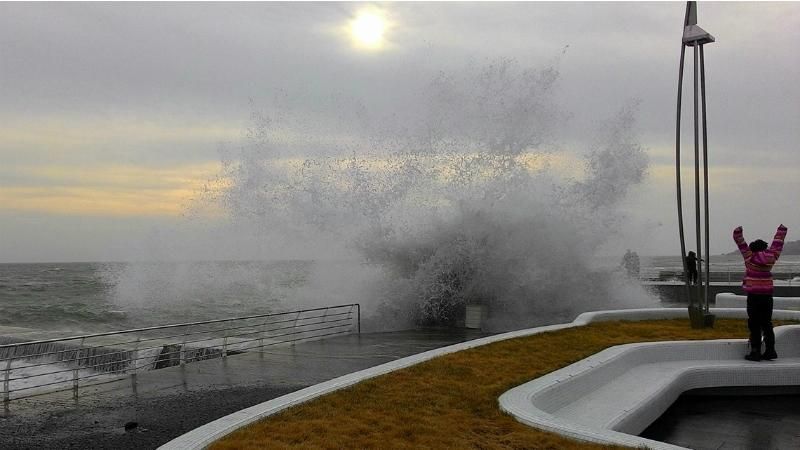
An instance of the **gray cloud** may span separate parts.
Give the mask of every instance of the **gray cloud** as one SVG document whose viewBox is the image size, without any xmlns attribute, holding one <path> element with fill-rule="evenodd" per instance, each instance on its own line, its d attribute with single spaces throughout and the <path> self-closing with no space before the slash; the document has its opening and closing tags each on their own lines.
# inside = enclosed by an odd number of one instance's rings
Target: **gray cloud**
<svg viewBox="0 0 800 450">
<path fill-rule="evenodd" d="M 507 56 L 527 65 L 557 64 L 561 75 L 558 97 L 564 109 L 573 113 L 561 134 L 567 145 L 586 146 L 600 123 L 632 98 L 641 100 L 637 121 L 643 145 L 650 150 L 653 165 L 672 164 L 674 102 L 684 2 L 430 3 L 381 3 L 394 23 L 386 52 L 357 52 L 338 30 L 363 3 L 0 3 L 0 156 L 5 162 L 0 186 L 18 182 L 13 164 L 134 164 L 158 166 L 215 160 L 217 143 L 237 138 L 254 106 L 270 111 L 285 109 L 321 124 L 338 109 L 361 103 L 375 118 L 414 114 L 421 91 L 440 71 L 456 71 L 467 65 Z M 699 22 L 718 39 L 707 48 L 710 147 L 712 164 L 744 174 L 753 166 L 760 169 L 796 167 L 800 162 L 796 146 L 800 139 L 800 57 L 800 3 L 729 3 L 701 2 Z M 24 125 L 35 131 L 55 121 L 80 131 L 80 126 L 106 128 L 112 123 L 140 123 L 187 130 L 181 137 L 133 137 L 120 130 L 116 136 L 92 139 L 56 152 L 50 141 L 10 139 L 9 128 L 17 132 Z M 757 193 L 743 193 L 730 186 L 717 194 L 720 233 L 736 217 L 721 210 L 735 207 L 743 194 L 751 202 L 761 201 Z M 662 214 L 650 197 L 631 207 L 631 213 L 643 221 Z M 753 189 L 777 191 L 786 196 L 800 188 L 795 180 L 772 180 Z M 800 214 L 785 210 L 786 200 L 780 210 L 766 204 L 764 216 L 790 215 L 789 219 L 800 223 Z M 190 136 L 192 128 L 216 126 L 228 131 Z M 651 192 L 664 202 L 672 202 L 672 194 L 660 185 Z M 8 232 L 25 233 L 25 227 L 16 227 Z"/>
</svg>

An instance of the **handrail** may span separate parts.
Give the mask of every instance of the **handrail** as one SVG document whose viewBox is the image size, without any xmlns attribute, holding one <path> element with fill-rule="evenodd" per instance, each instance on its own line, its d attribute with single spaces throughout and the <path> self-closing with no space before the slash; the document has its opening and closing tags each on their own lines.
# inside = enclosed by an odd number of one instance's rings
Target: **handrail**
<svg viewBox="0 0 800 450">
<path fill-rule="evenodd" d="M 281 315 L 324 310 L 356 306 L 361 306 L 357 304 L 348 304 L 291 311 L 276 313 L 269 313 L 257 315 L 226 318 L 184 323 L 163 325 L 123 330 L 82 335 L 33 341 L 28 341 L 11 344 L 4 344 L 0 345 L 0 349 L 16 346 L 22 344 L 31 345 L 57 342 L 61 341 L 100 337 L 128 333 L 132 333 L 162 329 L 217 323 L 235 320 L 241 320 Z"/>
<path fill-rule="evenodd" d="M 240 333 L 232 337 L 238 337 L 251 335 L 267 331 L 271 332 L 308 326 L 317 324 L 320 322 L 311 324 L 302 324 L 286 327 L 280 327 L 267 330 L 250 331 L 245 333 Z M 79 348 L 68 350 L 59 350 L 37 353 L 33 355 L 21 355 L 12 359 L 33 358 L 38 358 L 49 355 L 70 352 L 77 352 Z M 95 356 L 102 356 L 119 355 L 131 351 L 127 349 L 115 349 Z M 85 356 L 77 356 L 73 358 L 59 360 L 59 363 L 68 363 L 88 358 Z M 129 341 L 121 343 L 88 347 L 93 349 L 104 348 L 111 348 L 111 345 L 120 345 L 126 343 L 131 343 L 137 341 Z M 169 336 L 170 337 L 186 336 L 196 334 L 218 332 L 224 330 L 215 330 L 211 331 L 206 331 Z M 184 344 L 190 344 L 208 341 L 219 338 L 212 337 L 210 338 L 200 339 L 189 341 L 185 341 Z M 162 348 L 164 344 L 150 347 L 139 347 L 137 351 L 151 350 Z M 53 364 L 50 362 L 26 365 L 25 368 L 29 368 L 43 366 Z M 334 323 L 352 319 L 348 317 L 344 319 L 329 320 L 324 323 Z M 139 342 L 161 339 L 162 337 L 142 339 Z M 343 315 L 345 313 L 339 313 L 326 316 L 330 318 Z M 252 328 L 253 326 L 241 327 L 228 328 L 227 330 L 247 328 Z M 319 331 L 319 329 L 312 330 L 303 330 L 292 334 L 302 333 L 310 331 Z M 131 361 L 126 359 L 112 361 L 116 363 Z M 284 336 L 288 334 L 270 335 L 270 338 Z M 30 377 L 46 375 L 59 372 L 52 372 L 47 374 L 38 374 Z M 25 345 L 30 344 L 27 342 L 23 342 L 16 345 Z M 273 324 L 288 321 L 270 322 L 269 324 Z M 311 318 L 318 318 L 323 316 L 314 316 Z M 9 358 L 0 358 L 1 361 Z M 16 378 L 11 378 L 12 382 Z M 168 352 L 161 355 L 172 353 Z"/>
<path fill-rule="evenodd" d="M 117 346 L 139 342 L 140 343 L 149 341 L 162 340 L 177 337 L 189 336 L 212 333 L 220 330 L 201 330 L 187 333 L 153 337 L 147 337 L 135 340 L 115 342 L 108 344 L 94 346 L 91 348 L 98 349 L 102 348 L 117 349 Z M 324 316 L 307 316 L 305 317 L 287 320 L 281 320 L 270 322 L 264 322 L 256 324 L 239 327 L 228 328 L 228 330 L 257 327 L 300 321 L 323 317 Z M 24 344 L 29 345 L 34 345 L 46 343 L 50 340 L 41 340 L 39 341 L 24 341 L 0 346 L 0 350 L 5 347 L 10 346 L 16 346 Z M 49 352 L 37 353 L 36 356 L 43 356 L 60 353 L 68 350 L 56 350 Z M 273 331 L 278 329 L 282 329 L 305 326 L 305 324 L 298 324 L 292 327 L 286 327 L 268 330 Z M 326 315 L 328 317 L 335 317 L 351 313 L 338 313 Z M 123 330 L 115 333 L 120 333 L 137 332 L 138 328 L 133 330 Z M 187 341 L 186 343 L 200 342 L 206 339 L 201 339 L 194 341 Z M 283 314 L 295 314 L 299 311 L 291 311 Z M 74 340 L 68 337 L 58 341 Z M 81 338 L 82 339 L 87 336 L 77 336 L 75 339 Z M 119 353 L 119 349 L 117 352 L 111 351 L 107 354 Z M 141 350 L 153 347 L 139 348 Z M 339 306 L 330 308 L 332 309 L 339 308 Z M 340 307 L 351 306 L 349 305 L 344 305 Z M 314 310 L 302 310 L 305 311 L 316 311 Z M 7 358 L 0 358 L 1 361 Z M 177 326 L 182 326 L 185 324 L 180 324 Z M 88 335 L 90 337 L 94 336 Z"/>
<path fill-rule="evenodd" d="M 154 370 L 216 358 L 225 358 L 230 354 L 257 350 L 263 354 L 266 347 L 356 332 L 360 335 L 360 304 L 354 303 L 290 311 L 164 325 L 14 343 L 0 345 L 0 351 L 7 353 L 0 358 L 0 392 L 7 408 L 9 401 L 56 392 L 72 390 L 74 399 L 78 397 L 79 388 L 114 382 L 130 376 L 132 389 L 136 392 L 137 372 L 141 370 Z M 94 338 L 123 335 L 134 335 L 115 343 L 99 342 L 95 345 L 86 345 Z M 156 331 L 181 328 L 181 332 L 169 332 L 161 336 Z M 217 328 L 193 329 L 205 325 L 217 325 Z M 254 322 L 269 317 L 278 318 Z M 25 360 L 23 365 L 11 365 Z M 26 394 L 11 396 L 11 392 Z M 62 346 L 53 344 L 73 342 Z"/>
<path fill-rule="evenodd" d="M 9 378 L 9 381 L 32 378 L 68 372 L 74 369 L 65 369 L 46 373 L 23 376 L 14 378 Z M 278 337 L 289 336 L 308 332 L 306 330 L 301 331 L 270 336 L 271 338 Z M 319 331 L 347 326 L 345 323 L 328 327 L 318 328 L 310 331 Z M 114 363 L 120 363 L 137 361 L 144 358 L 136 358 L 134 359 L 129 359 L 115 360 Z M 159 356 L 180 354 L 179 349 L 178 351 L 166 352 L 160 353 Z M 90 369 L 101 366 L 108 363 L 101 363 L 83 367 L 83 369 Z M 76 361 L 87 358 L 76 358 L 72 359 L 58 361 L 61 363 Z M 256 341 L 260 339 L 247 339 L 236 343 L 239 344 Z M 33 367 L 43 366 L 49 364 L 34 364 L 25 366 L 26 369 Z M 274 345 L 285 342 L 281 342 L 268 344 L 264 346 Z M 342 321 L 342 319 L 339 320 L 326 323 L 334 323 Z M 113 354 L 119 354 L 126 351 L 113 352 Z M 210 339 L 200 340 L 193 342 L 202 342 Z M 259 347 L 249 347 L 246 349 L 257 348 Z M 148 349 L 154 349 L 158 347 L 151 347 Z M 21 388 L 20 390 L 27 388 Z"/>
</svg>

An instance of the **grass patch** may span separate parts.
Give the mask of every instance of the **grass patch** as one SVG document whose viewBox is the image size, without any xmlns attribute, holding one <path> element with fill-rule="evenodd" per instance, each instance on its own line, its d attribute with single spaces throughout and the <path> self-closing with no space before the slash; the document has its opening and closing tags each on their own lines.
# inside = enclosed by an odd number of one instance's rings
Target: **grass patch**
<svg viewBox="0 0 800 450">
<path fill-rule="evenodd" d="M 581 443 L 525 426 L 499 410 L 497 399 L 505 391 L 615 345 L 636 342 L 741 338 L 747 335 L 746 321 L 738 319 L 718 319 L 713 329 L 691 329 L 687 319 L 606 322 L 503 341 L 437 358 L 417 365 L 368 380 L 289 409 L 232 433 L 210 447 L 214 450 L 257 448 L 377 448 L 410 449 L 415 448 L 548 449 L 607 448 L 613 447 Z"/>
</svg>

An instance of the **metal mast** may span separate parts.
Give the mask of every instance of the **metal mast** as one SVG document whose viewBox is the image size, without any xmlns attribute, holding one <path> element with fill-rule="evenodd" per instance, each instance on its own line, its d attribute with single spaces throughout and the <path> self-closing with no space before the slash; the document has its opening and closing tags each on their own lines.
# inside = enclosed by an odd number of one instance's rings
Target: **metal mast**
<svg viewBox="0 0 800 450">
<path fill-rule="evenodd" d="M 703 45 L 715 42 L 714 37 L 697 25 L 697 6 L 695 1 L 688 1 L 686 7 L 679 68 L 676 125 L 676 185 L 679 232 L 686 290 L 692 327 L 699 328 L 713 325 L 714 316 L 710 314 L 708 300 L 709 264 L 706 264 L 704 274 L 702 259 L 704 253 L 708 260 L 709 250 L 708 167 L 706 109 L 704 59 Z M 693 296 L 688 274 L 683 216 L 681 177 L 681 112 L 684 66 L 686 47 L 694 47 L 694 84 L 693 95 L 695 190 L 695 231 L 698 262 L 700 266 L 698 282 Z M 700 195 L 700 127 L 702 127 L 703 169 L 703 188 L 704 200 L 701 208 Z M 705 229 L 705 237 L 701 240 L 701 209 L 703 210 Z M 700 108 L 698 96 L 702 98 Z M 698 76 L 701 82 L 698 87 Z M 706 246 L 703 251 L 703 240 Z"/>
</svg>

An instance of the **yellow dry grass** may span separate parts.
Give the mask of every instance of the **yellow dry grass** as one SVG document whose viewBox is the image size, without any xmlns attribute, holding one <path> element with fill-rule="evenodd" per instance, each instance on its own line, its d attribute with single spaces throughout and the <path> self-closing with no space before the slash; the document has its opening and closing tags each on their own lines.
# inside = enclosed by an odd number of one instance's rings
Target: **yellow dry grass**
<svg viewBox="0 0 800 450">
<path fill-rule="evenodd" d="M 369 380 L 295 407 L 239 430 L 212 445 L 213 450 L 269 448 L 273 449 L 300 448 L 415 449 L 419 448 L 446 449 L 458 448 L 501 449 L 551 449 L 610 448 L 575 441 L 525 426 L 499 410 L 497 399 L 506 390 L 582 359 L 611 346 L 633 342 L 696 339 L 744 338 L 747 330 L 744 320 L 718 320 L 714 329 L 691 330 L 687 319 L 631 322 L 607 322 L 504 341 L 445 356 Z"/>
</svg>

